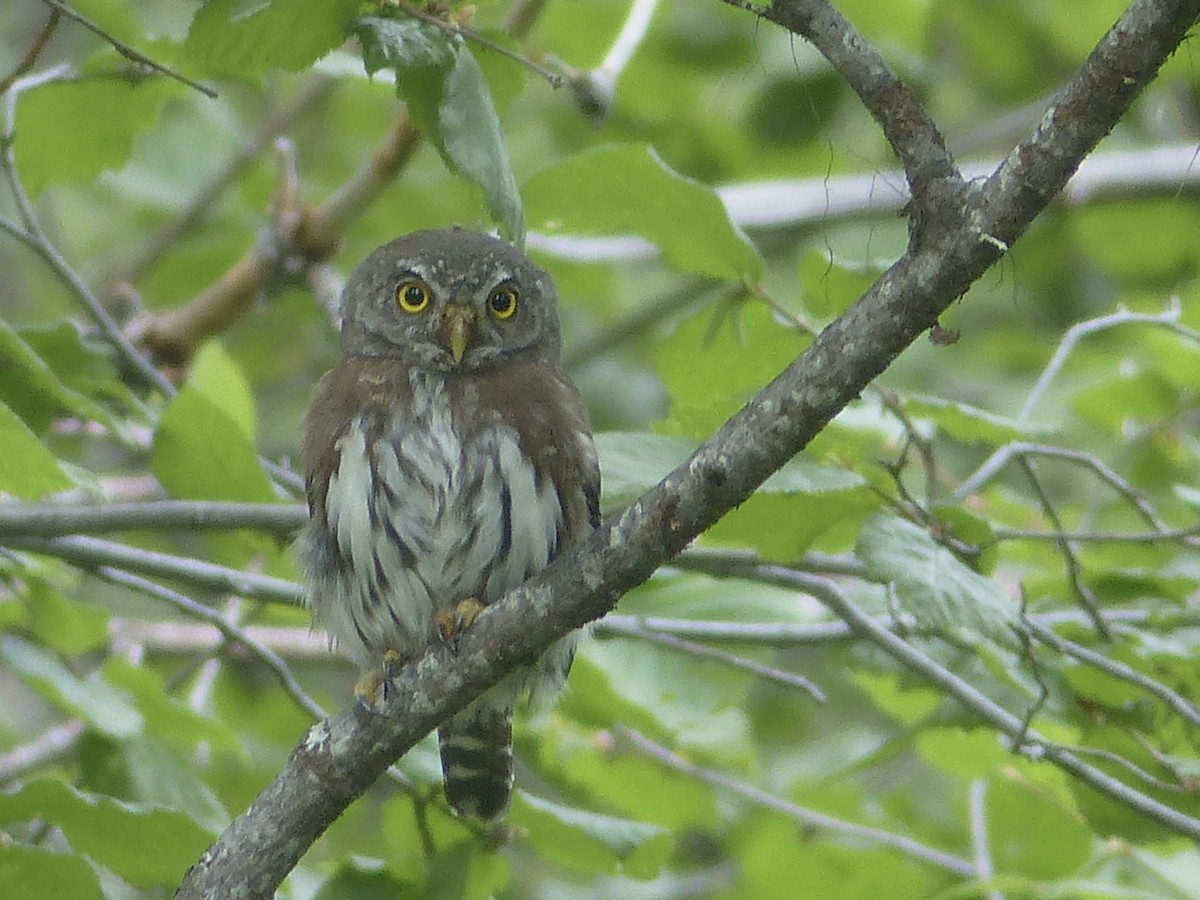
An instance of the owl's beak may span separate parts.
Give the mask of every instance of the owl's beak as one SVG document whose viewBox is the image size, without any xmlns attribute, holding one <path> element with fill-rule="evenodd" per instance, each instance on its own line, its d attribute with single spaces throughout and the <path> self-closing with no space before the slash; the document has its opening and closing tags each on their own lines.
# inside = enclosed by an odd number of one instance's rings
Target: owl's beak
<svg viewBox="0 0 1200 900">
<path fill-rule="evenodd" d="M 456 363 L 460 362 L 465 352 L 474 322 L 475 317 L 472 308 L 456 304 L 448 304 L 443 316 L 443 324 L 447 345 Z"/>
</svg>

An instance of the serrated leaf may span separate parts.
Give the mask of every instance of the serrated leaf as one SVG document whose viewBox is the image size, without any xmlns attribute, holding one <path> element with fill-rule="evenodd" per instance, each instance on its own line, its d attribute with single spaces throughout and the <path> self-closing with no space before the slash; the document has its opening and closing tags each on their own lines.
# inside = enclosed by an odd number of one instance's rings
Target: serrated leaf
<svg viewBox="0 0 1200 900">
<path fill-rule="evenodd" d="M 213 837 L 183 813 L 123 802 L 112 798 L 80 791 L 61 782 L 45 779 L 27 783 L 14 793 L 0 794 L 0 823 L 26 821 L 37 818 L 60 829 L 75 850 L 85 855 L 138 887 L 175 886 Z"/>
<path fill-rule="evenodd" d="M 971 570 L 921 528 L 906 520 L 883 515 L 875 515 L 867 521 L 861 530 L 855 550 L 872 580 L 893 585 L 898 603 L 924 626 L 948 629 L 966 629 L 1005 643 L 1012 643 L 1017 619 L 1017 606 L 998 589 L 994 583 Z"/>
<path fill-rule="evenodd" d="M 800 354 L 809 341 L 777 320 L 764 303 L 748 302 L 705 310 L 683 321 L 668 338 L 659 344 L 655 354 L 655 370 L 667 388 L 671 399 L 670 414 L 659 430 L 704 439 L 746 403 Z"/>
<path fill-rule="evenodd" d="M 497 222 L 503 235 L 520 246 L 524 239 L 524 213 L 495 106 L 484 74 L 466 42 L 458 35 L 450 36 L 431 24 L 411 19 L 400 20 L 369 16 L 358 19 L 355 29 L 362 45 L 364 64 L 369 74 L 387 68 L 395 71 L 397 92 L 404 99 L 415 122 L 434 142 L 449 169 L 481 188 L 491 218 Z"/>
<path fill-rule="evenodd" d="M 52 183 L 94 180 L 101 172 L 119 168 L 127 161 L 137 132 L 156 123 L 166 101 L 184 90 L 176 82 L 166 79 L 144 81 L 135 85 L 118 79 L 90 79 L 74 82 L 52 82 L 21 94 L 17 107 L 15 151 L 18 170 L 28 191 L 35 196 Z"/>
<path fill-rule="evenodd" d="M 235 74 L 253 74 L 268 68 L 279 68 L 291 71 L 304 69 L 345 40 L 359 7 L 359 0 L 272 0 L 268 3 L 248 5 L 238 0 L 207 0 L 195 14 L 184 45 L 186 53 L 215 69 Z"/>
<path fill-rule="evenodd" d="M 511 817 L 513 824 L 528 830 L 528 842 L 542 855 L 578 871 L 596 873 L 619 871 L 639 879 L 649 879 L 658 875 L 672 849 L 672 840 L 669 830 L 658 826 L 600 814 L 557 804 L 518 790 L 514 795 Z"/>
<path fill-rule="evenodd" d="M 998 446 L 1017 440 L 1026 439 L 1035 434 L 1044 434 L 1052 429 L 1033 427 L 1016 420 L 983 410 L 966 403 L 928 395 L 916 395 L 904 398 L 903 406 L 912 417 L 930 419 L 943 432 L 965 443 L 983 443 L 992 446 Z"/>
<path fill-rule="evenodd" d="M 14 898 L 31 896 L 31 889 L 36 886 L 37 896 L 65 900 L 105 900 L 97 876 L 85 860 L 79 856 L 56 852 L 45 848 L 5 842 L 0 843 L 0 896 Z"/>
<path fill-rule="evenodd" d="M 48 699 L 68 712 L 78 716 L 99 732 L 116 738 L 127 737 L 137 734 L 143 726 L 142 717 L 125 692 L 102 680 L 82 680 L 39 647 L 13 636 L 0 636 L 0 657 L 28 683 L 36 688 Z"/>
<path fill-rule="evenodd" d="M 161 417 L 153 438 L 150 465 L 151 471 L 172 496 L 182 499 L 232 500 L 268 502 L 275 498 L 254 446 L 237 422 L 199 391 L 186 385 L 171 401 Z"/>
<path fill-rule="evenodd" d="M 727 280 L 757 282 L 762 274 L 762 260 L 754 246 L 733 222 L 713 189 L 670 168 L 649 145 L 637 144 L 591 149 L 536 174 L 522 187 L 529 221 L 533 227 L 550 234 L 579 234 L 592 235 L 637 234 L 659 247 L 668 262 L 679 270 Z"/>
<path fill-rule="evenodd" d="M 500 124 L 484 74 L 467 45 L 463 42 L 456 55 L 456 61 L 447 78 L 440 108 L 441 146 L 453 169 L 482 189 L 491 218 L 498 223 L 502 234 L 513 244 L 522 245 L 525 237 L 525 216 Z"/>
<path fill-rule="evenodd" d="M 24 499 L 31 499 L 72 487 L 72 483 L 54 457 L 8 406 L 0 401 L 0 446 L 4 447 L 0 455 L 0 493 L 8 493 Z"/>
</svg>

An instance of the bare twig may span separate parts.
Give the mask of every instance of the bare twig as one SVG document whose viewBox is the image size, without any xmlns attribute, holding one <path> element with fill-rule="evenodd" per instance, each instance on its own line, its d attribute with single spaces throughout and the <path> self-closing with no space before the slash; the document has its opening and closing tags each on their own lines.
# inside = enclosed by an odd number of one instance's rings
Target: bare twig
<svg viewBox="0 0 1200 900">
<path fill-rule="evenodd" d="M 26 743 L 14 747 L 0 756 L 0 783 L 8 783 L 45 764 L 69 753 L 76 747 L 86 730 L 86 724 L 80 719 L 73 718 L 49 727 L 36 738 Z"/>
<path fill-rule="evenodd" d="M 50 539 L 13 537 L 5 538 L 4 545 L 11 548 L 54 556 L 84 568 L 107 566 L 153 576 L 182 580 L 194 585 L 228 593 L 296 604 L 300 599 L 299 587 L 295 583 L 269 576 L 241 571 L 196 559 L 176 556 L 85 536 L 73 536 Z"/>
<path fill-rule="evenodd" d="M 995 876 L 987 830 L 986 802 L 987 782 L 981 779 L 973 779 L 970 784 L 968 801 L 971 843 L 978 880 L 986 882 Z M 996 890 L 988 892 L 987 900 L 1003 900 L 1003 896 Z"/>
<path fill-rule="evenodd" d="M 232 622 L 218 611 L 202 604 L 185 595 L 145 578 L 111 566 L 97 566 L 93 570 L 97 576 L 107 581 L 127 587 L 166 603 L 189 617 L 205 623 L 218 631 L 225 641 L 233 642 L 243 647 L 273 674 L 288 695 L 298 706 L 315 719 L 322 719 L 327 714 L 299 685 L 287 664 L 270 648 L 260 643 L 244 629 Z"/>
<path fill-rule="evenodd" d="M 807 828 L 826 833 L 882 845 L 898 851 L 911 858 L 965 877 L 975 877 L 978 873 L 975 865 L 963 858 L 928 846 L 904 835 L 845 821 L 795 804 L 719 772 L 697 766 L 628 726 L 618 724 L 616 732 L 635 749 L 675 770 L 714 786 L 720 787 L 756 804 L 784 815 Z"/>
<path fill-rule="evenodd" d="M 924 677 L 944 693 L 954 697 L 965 707 L 1012 740 L 1022 742 L 1014 745 L 1014 750 L 1033 760 L 1046 759 L 1102 793 L 1167 828 L 1195 839 L 1200 838 L 1200 820 L 1166 805 L 1085 762 L 1069 749 L 1053 743 L 967 682 L 857 608 L 833 582 L 777 567 L 758 566 L 762 577 L 773 575 L 779 584 L 789 584 L 812 593 L 855 630 L 885 651 L 908 669 Z"/>
<path fill-rule="evenodd" d="M 23 58 L 0 80 L 0 94 L 6 92 L 17 79 L 32 69 L 41 53 L 49 41 L 61 19 L 61 13 L 56 9 L 52 9 L 46 23 L 41 29 Z"/>
<path fill-rule="evenodd" d="M 797 688 L 807 693 L 819 702 L 827 702 L 827 697 L 818 686 L 805 677 L 762 664 L 750 659 L 706 646 L 668 633 L 658 632 L 638 622 L 630 623 L 627 619 L 615 623 L 610 616 L 606 621 L 605 633 L 637 638 L 677 650 L 702 659 L 711 659 L 748 672 L 769 681 L 791 688 Z"/>
<path fill-rule="evenodd" d="M 1030 391 L 1017 417 L 1019 423 L 1027 422 L 1033 410 L 1058 372 L 1083 338 L 1113 328 L 1131 324 L 1145 324 L 1161 326 L 1200 345 L 1200 332 L 1180 324 L 1181 306 L 1179 298 L 1172 298 L 1166 310 L 1157 314 L 1136 313 L 1125 309 L 1103 316 L 1077 323 L 1068 329 L 1051 359 Z"/>
<path fill-rule="evenodd" d="M 202 93 L 213 100 L 218 97 L 217 91 L 190 78 L 165 65 L 159 63 L 119 39 L 101 27 L 86 18 L 59 0 L 41 0 L 55 11 L 73 20 L 109 43 L 122 56 L 134 63 L 166 76 Z"/>
<path fill-rule="evenodd" d="M 1026 618 L 1022 625 L 1038 640 L 1068 656 L 1092 666 L 1112 677 L 1134 685 L 1157 698 L 1178 715 L 1194 726 L 1200 727 L 1200 711 L 1184 697 L 1160 682 L 1146 676 L 1126 664 L 1060 636 L 1051 629 Z"/>
<path fill-rule="evenodd" d="M 18 172 L 14 155 L 16 101 L 20 93 L 61 77 L 70 67 L 60 66 L 53 69 L 18 79 L 4 97 L 3 133 L 0 137 L 0 169 L 18 206 L 23 224 L 22 234 L 18 235 L 9 227 L 5 229 L 17 236 L 47 264 L 55 276 L 85 308 L 126 364 L 148 384 L 170 397 L 174 391 L 172 383 L 137 350 L 101 302 L 61 255 L 42 231 Z"/>
<path fill-rule="evenodd" d="M 1107 640 L 1112 640 L 1112 633 L 1100 610 L 1098 601 L 1091 589 L 1084 580 L 1083 568 L 1075 548 L 1069 540 L 1061 539 L 1057 542 L 1063 555 L 1068 579 L 1072 590 L 1082 607 L 1088 614 L 1098 632 Z M 1040 505 L 1055 531 L 1060 534 L 1064 531 L 1061 519 L 1053 502 L 1044 489 L 1027 456 L 1022 455 L 1017 457 L 1017 463 L 1026 476 Z"/>
</svg>

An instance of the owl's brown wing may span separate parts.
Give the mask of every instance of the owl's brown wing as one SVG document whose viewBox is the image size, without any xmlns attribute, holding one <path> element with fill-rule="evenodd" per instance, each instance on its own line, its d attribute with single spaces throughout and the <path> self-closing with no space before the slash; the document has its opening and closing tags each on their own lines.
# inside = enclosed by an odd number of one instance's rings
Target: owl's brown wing
<svg viewBox="0 0 1200 900">
<path fill-rule="evenodd" d="M 408 379 L 408 366 L 396 359 L 381 357 L 349 357 L 343 359 L 320 379 L 314 390 L 304 421 L 301 449 L 301 462 L 305 477 L 310 515 L 315 518 L 324 518 L 324 500 L 330 479 L 338 463 L 337 440 L 347 429 L 355 416 L 372 406 L 387 409 L 410 402 L 411 390 Z"/>
<path fill-rule="evenodd" d="M 512 363 L 479 380 L 478 387 L 481 408 L 495 410 L 505 423 L 517 432 L 523 453 L 531 461 L 538 477 L 548 477 L 557 491 L 563 516 L 556 553 L 586 537 L 600 522 L 600 473 L 587 409 L 577 389 L 558 366 L 539 361 Z"/>
</svg>

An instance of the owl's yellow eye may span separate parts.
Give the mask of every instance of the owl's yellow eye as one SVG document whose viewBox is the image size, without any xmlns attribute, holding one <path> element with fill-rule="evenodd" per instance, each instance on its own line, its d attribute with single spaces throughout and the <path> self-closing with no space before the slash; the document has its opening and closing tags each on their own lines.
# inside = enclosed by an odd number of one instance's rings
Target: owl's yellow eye
<svg viewBox="0 0 1200 900">
<path fill-rule="evenodd" d="M 492 315 L 497 319 L 504 320 L 511 318 L 516 313 L 518 296 L 514 288 L 507 286 L 502 286 L 492 291 L 488 298 L 487 305 Z"/>
<path fill-rule="evenodd" d="M 396 290 L 396 298 L 399 306 L 406 313 L 415 314 L 420 312 L 428 306 L 430 299 L 430 294 L 428 289 L 420 280 L 408 279 L 400 283 Z"/>
</svg>

